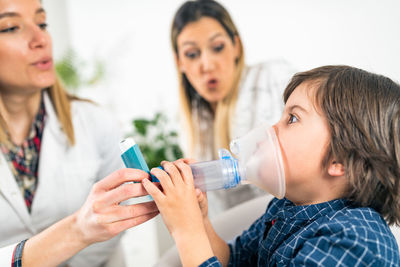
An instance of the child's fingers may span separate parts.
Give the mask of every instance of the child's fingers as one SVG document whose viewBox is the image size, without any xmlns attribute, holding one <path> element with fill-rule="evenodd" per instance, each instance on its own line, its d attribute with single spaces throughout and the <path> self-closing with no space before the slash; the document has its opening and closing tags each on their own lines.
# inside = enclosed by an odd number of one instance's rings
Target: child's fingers
<svg viewBox="0 0 400 267">
<path fill-rule="evenodd" d="M 203 210 L 206 208 L 207 204 L 204 200 L 204 198 L 200 201 L 198 201 L 200 209 Z"/>
<path fill-rule="evenodd" d="M 196 193 L 199 206 L 202 211 L 203 215 L 203 216 L 207 215 L 207 211 L 208 205 L 207 200 L 206 193 L 201 192 L 201 190 L 200 189 L 196 189 Z"/>
<path fill-rule="evenodd" d="M 189 165 L 179 160 L 174 162 L 175 166 L 177 167 L 181 174 L 184 182 L 189 185 L 194 185 L 193 176 L 192 171 Z"/>
<path fill-rule="evenodd" d="M 182 158 L 184 159 L 179 159 L 182 161 L 187 164 L 191 164 L 196 163 L 196 160 L 189 158 Z"/>
<path fill-rule="evenodd" d="M 196 189 L 196 193 L 197 199 L 199 203 L 199 204 L 204 201 L 204 197 L 203 194 L 200 189 Z"/>
<path fill-rule="evenodd" d="M 197 198 L 198 197 L 202 197 L 202 191 L 200 189 L 196 188 L 195 190 Z"/>
<path fill-rule="evenodd" d="M 156 185 L 149 181 L 149 179 L 143 179 L 142 182 L 143 186 L 146 190 L 153 198 L 157 205 L 158 205 L 159 201 L 160 201 L 165 198 L 165 196 Z"/>
<path fill-rule="evenodd" d="M 203 192 L 199 189 L 197 187 L 196 191 L 196 195 L 198 199 L 199 203 L 201 201 L 205 201 L 207 200 L 207 196 L 205 192 Z"/>
<path fill-rule="evenodd" d="M 163 168 L 169 175 L 172 182 L 175 186 L 183 184 L 183 180 L 182 179 L 181 174 L 177 168 L 173 163 L 167 161 L 163 161 L 162 160 L 161 165 Z"/>
<path fill-rule="evenodd" d="M 165 171 L 158 168 L 152 168 L 150 172 L 159 180 L 164 192 L 168 192 L 170 189 L 171 191 L 174 186 L 173 183 L 171 180 L 170 176 Z"/>
</svg>

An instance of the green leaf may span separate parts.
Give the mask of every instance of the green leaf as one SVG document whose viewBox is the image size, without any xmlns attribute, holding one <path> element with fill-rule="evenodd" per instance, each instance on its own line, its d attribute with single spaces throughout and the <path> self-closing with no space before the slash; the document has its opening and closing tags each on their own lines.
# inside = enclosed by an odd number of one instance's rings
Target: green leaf
<svg viewBox="0 0 400 267">
<path fill-rule="evenodd" d="M 151 168 L 159 166 L 160 162 L 164 160 L 172 161 L 182 157 L 183 153 L 178 144 L 177 134 L 176 131 L 166 130 L 166 126 L 168 125 L 168 118 L 162 112 L 156 112 L 153 117 L 149 119 L 141 118 L 137 118 L 132 121 L 133 131 L 127 135 L 133 136 L 138 143 L 147 164 Z"/>
<path fill-rule="evenodd" d="M 135 129 L 140 135 L 145 136 L 147 134 L 147 130 L 149 123 L 150 122 L 144 119 L 137 119 L 133 121 L 133 126 L 134 124 Z"/>
</svg>

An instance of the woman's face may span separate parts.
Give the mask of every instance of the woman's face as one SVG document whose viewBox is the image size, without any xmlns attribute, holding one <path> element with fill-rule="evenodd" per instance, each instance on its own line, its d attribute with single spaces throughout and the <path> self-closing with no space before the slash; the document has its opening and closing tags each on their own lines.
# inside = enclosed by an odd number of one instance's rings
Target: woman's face
<svg viewBox="0 0 400 267">
<path fill-rule="evenodd" d="M 236 65 L 235 60 L 239 57 L 240 51 L 239 38 L 235 36 L 235 44 L 231 39 L 223 27 L 217 20 L 208 17 L 204 17 L 197 21 L 190 23 L 184 27 L 177 39 L 178 52 L 177 59 L 178 66 L 181 72 L 183 72 L 198 94 L 210 103 L 214 104 L 226 97 L 232 88 L 235 76 Z"/>
<path fill-rule="evenodd" d="M 0 0 L 0 90 L 3 92 L 28 92 L 33 91 L 47 87 L 53 84 L 55 80 L 55 71 L 53 66 L 52 53 L 52 45 L 50 36 L 46 29 L 46 14 L 41 5 L 40 0 Z"/>
</svg>

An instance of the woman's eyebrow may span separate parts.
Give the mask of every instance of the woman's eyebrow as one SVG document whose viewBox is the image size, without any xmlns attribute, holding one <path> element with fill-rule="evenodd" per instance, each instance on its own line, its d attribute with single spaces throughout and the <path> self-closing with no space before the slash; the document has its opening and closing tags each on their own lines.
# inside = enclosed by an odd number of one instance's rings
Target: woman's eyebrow
<svg viewBox="0 0 400 267">
<path fill-rule="evenodd" d="M 215 34 L 210 38 L 209 37 L 209 42 L 211 42 L 216 38 L 220 36 L 223 36 L 223 34 L 219 32 Z"/>
<path fill-rule="evenodd" d="M 223 36 L 223 33 L 217 32 L 219 33 L 215 33 L 210 39 L 209 37 L 209 42 L 211 42 L 216 38 L 220 36 Z M 182 46 L 189 45 L 196 45 L 197 43 L 193 41 L 186 41 L 182 43 Z"/>
<path fill-rule="evenodd" d="M 196 42 L 192 41 L 186 41 L 182 43 L 182 46 L 191 45 L 191 46 L 195 46 L 196 44 Z"/>
<path fill-rule="evenodd" d="M 0 19 L 7 17 L 18 17 L 20 16 L 19 13 L 15 12 L 3 12 L 5 13 L 0 13 Z M 36 14 L 45 13 L 45 10 L 42 8 L 38 8 L 35 13 Z"/>
<path fill-rule="evenodd" d="M 5 13 L 0 13 L 0 19 L 7 17 L 16 17 L 20 16 L 18 13 L 14 12 L 3 12 Z"/>
</svg>

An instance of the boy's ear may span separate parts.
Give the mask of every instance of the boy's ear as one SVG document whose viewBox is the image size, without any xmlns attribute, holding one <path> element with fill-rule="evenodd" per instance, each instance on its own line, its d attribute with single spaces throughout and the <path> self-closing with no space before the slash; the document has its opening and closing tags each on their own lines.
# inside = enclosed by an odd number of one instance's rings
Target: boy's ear
<svg viewBox="0 0 400 267">
<path fill-rule="evenodd" d="M 345 173 L 344 166 L 340 163 L 337 162 L 333 160 L 329 165 L 328 170 L 328 174 L 331 176 L 335 176 L 335 177 L 339 176 L 343 176 Z"/>
</svg>

